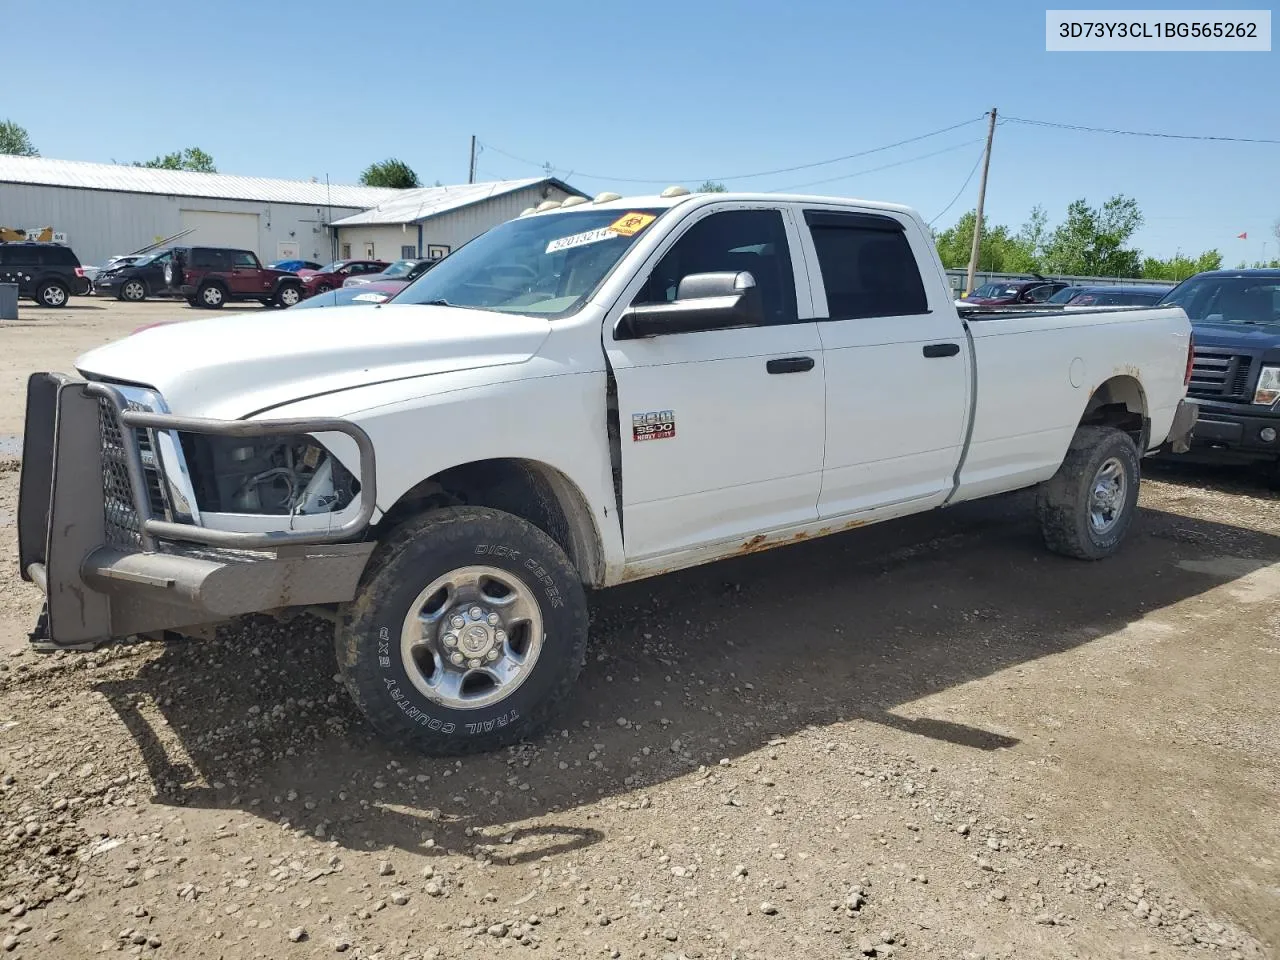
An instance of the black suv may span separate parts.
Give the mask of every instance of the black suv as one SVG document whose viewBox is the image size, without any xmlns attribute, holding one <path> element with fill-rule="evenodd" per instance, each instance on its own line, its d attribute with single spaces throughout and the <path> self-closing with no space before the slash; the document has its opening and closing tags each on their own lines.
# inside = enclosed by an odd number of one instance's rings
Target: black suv
<svg viewBox="0 0 1280 960">
<path fill-rule="evenodd" d="M 210 309 L 219 309 L 228 301 L 258 301 L 265 306 L 290 307 L 303 300 L 303 284 L 297 273 L 264 268 L 254 252 L 240 249 L 205 247 L 175 247 L 164 270 L 167 287 L 180 291 L 190 305 Z"/>
<path fill-rule="evenodd" d="M 1194 355 L 1188 394 L 1200 407 L 1189 457 L 1223 462 L 1280 464 L 1280 269 L 1239 269 L 1201 273 L 1186 280 L 1163 297 L 1160 304 L 1181 306 L 1191 320 L 1194 337 Z"/>
<path fill-rule="evenodd" d="M 165 268 L 174 253 L 170 249 L 166 249 L 146 254 L 127 264 L 121 264 L 99 273 L 92 284 L 99 295 L 113 295 L 122 300 L 133 302 L 144 301 L 147 297 L 177 292 L 170 290 L 165 275 Z"/>
<path fill-rule="evenodd" d="M 29 297 L 45 307 L 61 308 L 67 305 L 70 296 L 88 294 L 90 281 L 85 277 L 79 260 L 70 248 L 57 243 L 18 241 L 14 242 L 0 242 L 0 283 L 18 283 L 20 297 Z"/>
</svg>

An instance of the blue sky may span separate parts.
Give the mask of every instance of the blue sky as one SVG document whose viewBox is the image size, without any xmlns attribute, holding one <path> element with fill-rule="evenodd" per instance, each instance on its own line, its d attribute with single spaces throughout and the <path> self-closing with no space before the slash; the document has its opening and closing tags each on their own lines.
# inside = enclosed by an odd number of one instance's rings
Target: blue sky
<svg viewBox="0 0 1280 960">
<path fill-rule="evenodd" d="M 464 182 L 470 134 L 491 145 L 478 159 L 482 179 L 528 176 L 538 168 L 497 152 L 555 165 L 556 173 L 587 191 L 642 192 L 678 179 L 693 188 L 704 178 L 724 179 L 731 188 L 772 190 L 841 176 L 810 191 L 906 202 L 931 219 L 952 199 L 980 154 L 981 123 L 882 153 L 798 172 L 734 180 L 729 177 L 852 154 L 978 117 L 994 104 L 1003 115 L 1104 127 L 1280 139 L 1280 53 L 1046 53 L 1043 4 L 991 3 L 983 9 L 956 3 L 713 0 L 616 4 L 580 0 L 282 4 L 225 0 L 218 4 L 152 7 L 134 14 L 93 3 L 14 4 L 3 15 L 8 37 L 56 37 L 58 42 L 0 85 L 0 115 L 23 124 L 45 157 L 102 161 L 140 159 L 195 144 L 212 154 L 222 172 L 354 182 L 367 163 L 393 155 L 407 161 L 424 181 Z M 1136 198 L 1148 220 L 1137 241 L 1151 255 L 1218 247 L 1230 263 L 1279 251 L 1272 224 L 1280 217 L 1280 145 L 1183 142 L 1057 130 L 1007 123 L 997 129 L 986 209 L 992 221 L 1017 227 L 1037 202 L 1057 221 L 1073 198 L 1098 203 L 1121 191 Z M 976 202 L 977 176 L 939 224 L 944 227 Z M 857 176 L 851 174 L 942 150 L 934 156 Z M 650 186 L 620 180 L 657 178 Z"/>
</svg>

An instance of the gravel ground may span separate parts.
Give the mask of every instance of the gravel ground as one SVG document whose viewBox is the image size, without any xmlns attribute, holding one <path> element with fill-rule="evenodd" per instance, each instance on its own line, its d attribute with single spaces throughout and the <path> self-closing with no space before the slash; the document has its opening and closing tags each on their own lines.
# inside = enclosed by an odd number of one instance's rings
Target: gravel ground
<svg viewBox="0 0 1280 960">
<path fill-rule="evenodd" d="M 971 505 L 618 588 L 593 597 L 593 645 L 578 696 L 557 732 L 533 744 L 458 762 L 432 761 L 386 748 L 371 735 L 335 681 L 330 626 L 314 619 L 242 621 L 209 642 L 124 644 L 91 654 L 32 655 L 21 646 L 38 599 L 8 561 L 0 576 L 0 957 L 76 958 L 120 953 L 161 958 L 480 957 L 510 952 L 581 958 L 976 957 L 1273 957 L 1280 937 L 1280 511 L 1277 496 L 1233 473 L 1163 469 L 1143 485 L 1142 513 L 1121 556 L 1095 565 L 1045 554 L 1024 495 Z M 17 472 L 0 466 L 0 558 L 14 557 Z"/>
</svg>

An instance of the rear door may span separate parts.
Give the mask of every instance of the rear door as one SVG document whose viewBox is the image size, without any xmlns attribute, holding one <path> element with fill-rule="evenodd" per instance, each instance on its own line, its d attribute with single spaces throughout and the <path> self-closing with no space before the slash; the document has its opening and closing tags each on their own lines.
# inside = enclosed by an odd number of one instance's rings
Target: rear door
<svg viewBox="0 0 1280 960">
<path fill-rule="evenodd" d="M 826 409 L 825 462 L 818 510 L 821 517 L 834 517 L 904 502 L 941 503 L 950 492 L 967 425 L 970 384 L 970 355 L 959 318 L 942 284 L 925 285 L 919 265 L 936 263 L 921 232 L 908 218 L 882 211 L 859 212 L 806 203 L 801 210 L 814 305 L 826 369 L 825 401 Z"/>
<path fill-rule="evenodd" d="M 616 384 L 621 453 L 624 542 L 628 561 L 657 556 L 816 519 L 823 450 L 823 375 L 821 345 L 811 315 L 806 277 L 790 212 L 780 204 L 738 203 L 704 207 L 692 213 L 658 249 L 611 314 L 603 337 Z M 754 327 L 665 334 L 642 339 L 615 339 L 614 322 L 629 304 L 670 302 L 682 278 L 699 272 L 751 271 L 761 292 L 767 323 Z"/>
</svg>

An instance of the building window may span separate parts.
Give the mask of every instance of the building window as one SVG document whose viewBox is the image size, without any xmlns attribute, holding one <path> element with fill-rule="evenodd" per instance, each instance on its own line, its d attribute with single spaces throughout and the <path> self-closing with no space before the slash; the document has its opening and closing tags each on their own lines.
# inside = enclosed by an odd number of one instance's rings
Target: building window
<svg viewBox="0 0 1280 960">
<path fill-rule="evenodd" d="M 411 259 L 417 257 L 417 248 L 413 245 L 401 245 L 400 256 L 403 259 Z"/>
<path fill-rule="evenodd" d="M 374 242 L 364 242 L 365 252 L 364 254 L 367 259 L 372 259 L 374 256 Z"/>
<path fill-rule="evenodd" d="M 351 259 L 351 243 L 343 243 L 341 246 L 340 259 Z"/>
</svg>

